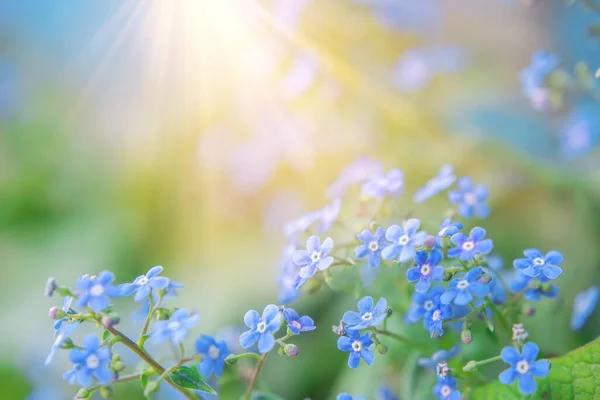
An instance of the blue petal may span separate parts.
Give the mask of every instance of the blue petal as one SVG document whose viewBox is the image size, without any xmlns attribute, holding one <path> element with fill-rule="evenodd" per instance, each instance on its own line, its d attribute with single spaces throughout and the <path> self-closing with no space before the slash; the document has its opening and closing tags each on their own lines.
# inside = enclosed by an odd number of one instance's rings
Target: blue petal
<svg viewBox="0 0 600 400">
<path fill-rule="evenodd" d="M 371 365 L 372 361 L 373 361 L 374 357 L 373 353 L 367 349 L 362 349 L 360 353 L 360 355 L 363 359 L 368 365 Z"/>
<path fill-rule="evenodd" d="M 313 264 L 310 264 L 300 269 L 299 274 L 300 277 L 306 279 L 310 278 L 314 276 L 317 270 L 317 266 Z"/>
<path fill-rule="evenodd" d="M 258 342 L 258 349 L 260 353 L 266 353 L 270 351 L 273 347 L 275 344 L 275 339 L 272 333 L 266 332 L 262 334 L 261 334 L 259 339 Z"/>
<path fill-rule="evenodd" d="M 399 253 L 398 260 L 400 262 L 405 262 L 411 260 L 414 256 L 415 251 L 413 247 L 409 245 L 405 245 L 407 246 L 401 246 L 400 255 Z"/>
<path fill-rule="evenodd" d="M 359 313 L 352 311 L 348 311 L 344 313 L 343 318 L 343 322 L 344 322 L 349 325 L 356 325 L 361 323 L 362 321 L 361 316 Z"/>
<path fill-rule="evenodd" d="M 337 345 L 338 349 L 342 351 L 351 352 L 353 351 L 352 347 L 351 340 L 349 337 L 345 336 L 341 336 L 338 340 Z"/>
<path fill-rule="evenodd" d="M 499 381 L 504 384 L 508 385 L 512 384 L 517 377 L 517 373 L 514 368 L 509 368 L 505 370 L 499 375 Z"/>
<path fill-rule="evenodd" d="M 531 342 L 527 342 L 523 347 L 522 352 L 522 358 L 528 362 L 528 363 L 532 363 L 536 360 L 539 353 L 539 348 L 535 343 Z"/>
<path fill-rule="evenodd" d="M 448 250 L 448 257 L 451 258 L 458 258 L 461 254 L 462 252 L 460 248 L 456 247 L 457 248 L 452 248 Z"/>
<path fill-rule="evenodd" d="M 513 262 L 513 266 L 518 269 L 524 269 L 528 268 L 532 266 L 532 262 L 530 259 L 526 258 L 518 258 L 520 259 L 515 259 Z"/>
<path fill-rule="evenodd" d="M 149 284 L 153 289 L 160 290 L 166 289 L 169 283 L 169 278 L 163 277 L 155 277 L 149 281 Z"/>
<path fill-rule="evenodd" d="M 415 286 L 415 292 L 426 293 L 430 286 L 430 279 L 425 278 L 421 278 L 417 283 Z"/>
<path fill-rule="evenodd" d="M 321 253 L 322 256 L 327 255 L 333 248 L 333 240 L 329 237 L 327 237 L 323 242 L 319 249 Z"/>
<path fill-rule="evenodd" d="M 449 304 L 454 300 L 458 293 L 458 290 L 454 288 L 449 288 L 441 295 L 440 300 L 443 304 Z"/>
<path fill-rule="evenodd" d="M 137 286 L 132 284 L 123 284 L 119 286 L 121 296 L 129 296 L 134 293 L 137 288 Z"/>
<path fill-rule="evenodd" d="M 515 366 L 517 362 L 521 360 L 521 357 L 517 350 L 511 347 L 504 347 L 500 355 L 503 361 L 504 361 L 513 367 Z"/>
<path fill-rule="evenodd" d="M 371 254 L 370 252 L 368 259 L 368 263 L 370 267 L 378 267 L 380 264 L 380 260 L 381 258 L 379 253 L 377 252 L 372 252 Z"/>
<path fill-rule="evenodd" d="M 103 285 L 107 285 L 113 282 L 115 277 L 113 273 L 109 271 L 102 271 L 98 276 L 96 280 L 99 283 Z"/>
<path fill-rule="evenodd" d="M 358 367 L 359 365 L 360 360 L 360 356 L 358 352 L 351 351 L 351 352 L 348 359 L 348 365 L 349 367 L 354 369 Z"/>
<path fill-rule="evenodd" d="M 563 270 L 559 267 L 555 265 L 547 265 L 541 269 L 541 273 L 545 275 L 548 279 L 555 279 L 561 275 Z"/>
<path fill-rule="evenodd" d="M 114 372 L 113 372 L 109 369 L 108 365 L 105 364 L 100 366 L 96 369 L 95 370 L 93 374 L 94 376 L 98 381 L 101 385 L 106 385 L 110 383 L 111 383 L 114 378 Z"/>
<path fill-rule="evenodd" d="M 527 276 L 530 277 L 534 278 L 539 276 L 541 272 L 540 268 L 538 266 L 534 265 L 531 266 L 522 270 L 522 273 Z"/>
<path fill-rule="evenodd" d="M 396 245 L 392 244 L 392 245 L 387 246 L 383 249 L 381 253 L 381 257 L 385 260 L 391 260 L 397 257 L 400 252 L 401 248 L 401 246 Z"/>
<path fill-rule="evenodd" d="M 527 258 L 532 259 L 536 258 L 540 258 L 544 259 L 545 257 L 543 253 L 537 249 L 531 248 L 524 250 L 524 254 Z"/>
<path fill-rule="evenodd" d="M 311 264 L 312 261 L 310 255 L 307 251 L 303 250 L 295 250 L 292 254 L 292 259 L 293 263 L 299 266 L 303 266 Z"/>
<path fill-rule="evenodd" d="M 245 325 L 249 328 L 253 328 L 257 325 L 260 320 L 260 316 L 257 311 L 253 310 L 248 310 L 244 316 L 244 321 Z"/>
<path fill-rule="evenodd" d="M 373 240 L 373 234 L 368 230 L 366 229 L 357 234 L 357 239 L 364 243 L 368 244 L 369 242 Z"/>
<path fill-rule="evenodd" d="M 416 233 L 420 226 L 420 222 L 418 219 L 412 218 L 408 220 L 407 220 L 404 225 L 404 231 L 408 236 L 412 236 Z"/>
<path fill-rule="evenodd" d="M 443 257 L 443 253 L 440 251 L 436 249 L 435 249 L 430 252 L 428 259 L 429 264 L 432 266 L 436 266 L 442 261 Z"/>
<path fill-rule="evenodd" d="M 415 260 L 416 264 L 421 265 L 425 264 L 427 261 L 427 252 L 422 250 L 417 252 L 416 251 Z"/>
<path fill-rule="evenodd" d="M 324 270 L 328 268 L 332 264 L 334 260 L 333 257 L 329 256 L 319 261 L 316 266 L 319 270 Z"/>
<path fill-rule="evenodd" d="M 469 285 L 470 292 L 476 296 L 480 297 L 484 297 L 488 294 L 489 290 L 489 285 L 478 282 L 474 282 Z"/>
<path fill-rule="evenodd" d="M 410 282 L 414 282 L 420 279 L 421 277 L 420 268 L 416 267 L 414 268 L 408 269 L 406 273 L 407 279 Z"/>
<path fill-rule="evenodd" d="M 423 245 L 427 236 L 427 234 L 425 231 L 421 231 L 414 234 L 411 239 L 411 245 L 415 247 L 418 247 Z"/>
<path fill-rule="evenodd" d="M 472 229 L 470 233 L 470 237 L 473 241 L 477 242 L 482 241 L 485 237 L 486 233 L 485 229 L 484 229 L 480 227 L 476 227 Z"/>
<path fill-rule="evenodd" d="M 493 241 L 490 239 L 486 239 L 484 240 L 476 243 L 475 246 L 475 251 L 480 254 L 489 254 L 493 249 Z"/>
<path fill-rule="evenodd" d="M 387 302 L 384 298 L 380 298 L 373 310 L 373 314 L 377 316 L 385 313 L 387 308 Z"/>
<path fill-rule="evenodd" d="M 365 244 L 361 245 L 360 245 L 355 248 L 355 255 L 357 259 L 364 258 L 368 253 L 369 255 L 370 251 L 369 247 Z"/>
<path fill-rule="evenodd" d="M 89 305 L 93 312 L 100 312 L 107 308 L 110 304 L 109 298 L 106 295 L 102 295 L 97 297 L 91 296 L 89 301 Z"/>
<path fill-rule="evenodd" d="M 84 338 L 84 339 L 82 343 L 82 347 L 89 352 L 97 350 L 100 345 L 100 340 L 97 336 L 93 335 L 89 335 Z"/>
<path fill-rule="evenodd" d="M 372 297 L 371 296 L 367 296 L 363 298 L 358 302 L 358 309 L 361 314 L 363 314 L 367 312 L 372 312 L 373 308 L 374 301 Z"/>
<path fill-rule="evenodd" d="M 76 374 L 76 380 L 78 384 L 82 387 L 86 388 L 90 386 L 92 382 L 92 371 L 87 368 L 84 367 L 79 369 Z"/>
<path fill-rule="evenodd" d="M 294 321 L 298 321 L 300 317 L 298 313 L 294 310 L 290 308 L 286 308 L 283 313 L 284 318 L 287 323 L 290 323 Z"/>
<path fill-rule="evenodd" d="M 552 251 L 548 252 L 545 257 L 545 262 L 548 264 L 555 264 L 553 265 L 559 264 L 563 262 L 563 256 L 560 252 L 556 251 Z"/>
<path fill-rule="evenodd" d="M 482 273 L 482 269 L 481 267 L 477 267 L 472 269 L 467 272 L 464 278 L 465 279 L 469 282 L 473 282 L 477 280 L 481 275 Z"/>
<path fill-rule="evenodd" d="M 532 374 L 521 374 L 518 378 L 518 386 L 521 393 L 525 395 L 529 395 L 535 393 L 537 390 L 537 384 Z"/>
<path fill-rule="evenodd" d="M 247 331 L 243 333 L 242 334 L 239 339 L 240 346 L 243 348 L 248 348 L 255 344 L 257 340 L 258 340 L 260 335 L 258 332 L 254 331 Z"/>
<path fill-rule="evenodd" d="M 401 235 L 404 233 L 401 228 L 397 225 L 392 225 L 386 230 L 385 237 L 389 242 L 396 243 Z"/>
<path fill-rule="evenodd" d="M 213 371 L 213 360 L 207 357 L 208 358 L 205 358 L 199 363 L 197 367 L 199 374 L 203 377 L 209 377 Z"/>
<path fill-rule="evenodd" d="M 88 355 L 88 351 L 83 350 L 79 349 L 72 349 L 69 353 L 69 359 L 71 363 L 78 364 L 84 364 Z"/>
<path fill-rule="evenodd" d="M 530 370 L 533 376 L 544 378 L 544 377 L 548 376 L 550 369 L 550 362 L 547 360 L 540 360 L 530 364 Z"/>
<path fill-rule="evenodd" d="M 459 291 L 456 296 L 454 300 L 454 304 L 459 305 L 464 305 L 469 304 L 472 300 L 473 298 L 470 292 L 466 291 Z"/>
<path fill-rule="evenodd" d="M 431 279 L 436 280 L 442 280 L 444 275 L 444 268 L 439 266 L 435 266 L 437 267 L 433 267 L 431 273 Z"/>
<path fill-rule="evenodd" d="M 451 241 L 454 245 L 459 246 L 461 246 L 467 239 L 466 235 L 465 234 L 461 232 L 458 232 L 451 236 Z"/>
<path fill-rule="evenodd" d="M 161 266 L 154 266 L 146 273 L 146 277 L 149 279 L 150 279 L 157 276 L 163 271 L 163 267 Z"/>
<path fill-rule="evenodd" d="M 320 240 L 318 236 L 314 235 L 312 235 L 312 236 L 308 238 L 306 244 L 308 253 L 318 252 L 320 245 Z"/>
</svg>

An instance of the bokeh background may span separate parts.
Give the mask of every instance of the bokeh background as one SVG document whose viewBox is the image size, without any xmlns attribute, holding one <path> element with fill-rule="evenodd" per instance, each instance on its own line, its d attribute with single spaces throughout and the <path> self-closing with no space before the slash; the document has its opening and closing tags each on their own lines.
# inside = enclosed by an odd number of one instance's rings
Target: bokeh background
<svg viewBox="0 0 600 400">
<path fill-rule="evenodd" d="M 48 368 L 42 365 L 53 339 L 47 311 L 57 300 L 42 296 L 46 277 L 55 276 L 61 284 L 72 285 L 79 275 L 111 269 L 120 281 L 129 281 L 155 264 L 165 266 L 165 275 L 187 286 L 172 305 L 192 307 L 202 315 L 194 334 L 218 332 L 223 326 L 240 325 L 244 312 L 277 302 L 277 278 L 285 243 L 284 222 L 329 203 L 325 192 L 347 162 L 366 155 L 405 172 L 409 195 L 445 163 L 453 163 L 459 175 L 468 175 L 491 188 L 492 215 L 483 224 L 508 266 L 527 246 L 563 251 L 565 272 L 558 282 L 563 300 L 542 303 L 528 328 L 546 354 L 561 354 L 600 335 L 600 316 L 597 312 L 579 334 L 568 329 L 574 294 L 600 281 L 600 153 L 591 145 L 575 157 L 566 157 L 560 136 L 570 111 L 584 106 L 600 117 L 592 97 L 571 95 L 556 113 L 536 112 L 521 92 L 518 75 L 535 49 L 555 51 L 567 71 L 583 60 L 595 70 L 600 64 L 600 40 L 589 33 L 589 25 L 598 19 L 578 4 L 542 0 L 530 8 L 519 1 L 289 0 L 259 1 L 226 0 L 134 1 L 7 0 L 0 3 L 0 256 L 2 260 L 0 347 L 0 385 L 4 399 L 23 399 L 34 390 L 41 399 L 67 399 L 75 389 L 63 386 L 60 377 L 68 362 L 63 353 Z M 294 308 L 315 318 L 318 328 L 311 337 L 298 338 L 302 356 L 289 360 L 272 357 L 264 370 L 263 383 L 287 399 L 329 399 L 342 390 L 371 397 L 375 386 L 385 375 L 393 359 L 374 369 L 349 370 L 329 328 L 355 302 L 352 296 L 325 291 L 300 300 Z M 419 214 L 439 221 L 446 206 L 443 197 L 418 208 Z M 135 384 L 118 389 L 117 398 L 138 399 Z M 405 398 L 427 396 L 398 386 Z M 125 313 L 135 310 L 124 300 Z"/>
</svg>

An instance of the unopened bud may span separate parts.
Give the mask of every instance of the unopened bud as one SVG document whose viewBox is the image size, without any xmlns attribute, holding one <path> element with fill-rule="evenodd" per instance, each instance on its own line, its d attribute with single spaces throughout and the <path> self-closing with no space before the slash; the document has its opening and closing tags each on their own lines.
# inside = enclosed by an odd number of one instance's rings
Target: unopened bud
<svg viewBox="0 0 600 400">
<path fill-rule="evenodd" d="M 234 354 L 230 354 L 224 359 L 225 363 L 229 365 L 233 365 L 237 363 L 238 359 L 238 357 Z"/>
<path fill-rule="evenodd" d="M 512 329 L 512 333 L 513 335 L 512 340 L 515 341 L 521 341 L 527 339 L 528 335 L 528 332 L 524 329 L 523 324 L 513 324 Z"/>
<path fill-rule="evenodd" d="M 463 368 L 463 371 L 467 372 L 470 371 L 477 369 L 477 362 L 472 360 L 473 361 L 469 361 Z"/>
<path fill-rule="evenodd" d="M 65 316 L 65 312 L 57 307 L 51 307 L 48 314 L 49 318 L 53 320 L 57 320 L 62 318 Z"/>
<path fill-rule="evenodd" d="M 523 314 L 526 316 L 532 316 L 536 313 L 536 309 L 535 306 L 531 305 L 526 305 L 523 309 Z"/>
<path fill-rule="evenodd" d="M 376 347 L 378 351 L 379 354 L 384 355 L 388 352 L 388 347 L 384 345 L 380 344 L 379 343 Z"/>
<path fill-rule="evenodd" d="M 57 287 L 56 280 L 55 278 L 51 277 L 49 278 L 48 279 L 45 288 L 44 294 L 48 297 L 52 297 Z"/>
<path fill-rule="evenodd" d="M 81 388 L 77 393 L 76 398 L 76 400 L 82 400 L 90 398 L 90 394 L 89 390 L 85 388 Z"/>
<path fill-rule="evenodd" d="M 393 313 L 393 309 L 391 307 L 387 307 L 386 309 L 387 317 L 391 317 Z"/>
<path fill-rule="evenodd" d="M 472 333 L 470 329 L 463 329 L 461 333 L 461 341 L 465 344 L 470 344 L 472 341 Z"/>
<path fill-rule="evenodd" d="M 437 238 L 431 235 L 429 235 L 425 238 L 424 245 L 429 248 L 433 248 L 437 243 Z"/>
<path fill-rule="evenodd" d="M 447 363 L 445 362 L 441 362 L 437 364 L 436 369 L 437 375 L 443 378 L 446 378 L 449 374 L 449 368 Z"/>
<path fill-rule="evenodd" d="M 116 325 L 120 322 L 120 318 L 119 315 L 115 314 L 107 314 L 109 315 L 104 315 L 101 320 L 101 324 L 105 327 L 107 328 L 111 328 Z"/>
<path fill-rule="evenodd" d="M 289 343 L 291 344 L 286 344 L 284 347 L 284 351 L 286 355 L 290 357 L 294 357 L 298 355 L 299 351 L 299 349 L 297 345 L 293 344 Z"/>
<path fill-rule="evenodd" d="M 120 361 L 113 362 L 112 367 L 112 369 L 116 372 L 120 372 L 125 369 L 125 366 L 123 362 L 119 360 Z"/>
<path fill-rule="evenodd" d="M 156 316 L 157 320 L 167 320 L 170 318 L 171 314 L 171 313 L 168 309 L 160 308 L 156 310 Z"/>
<path fill-rule="evenodd" d="M 74 347 L 73 341 L 69 338 L 65 338 L 61 344 L 61 348 L 64 349 L 70 349 Z"/>
</svg>

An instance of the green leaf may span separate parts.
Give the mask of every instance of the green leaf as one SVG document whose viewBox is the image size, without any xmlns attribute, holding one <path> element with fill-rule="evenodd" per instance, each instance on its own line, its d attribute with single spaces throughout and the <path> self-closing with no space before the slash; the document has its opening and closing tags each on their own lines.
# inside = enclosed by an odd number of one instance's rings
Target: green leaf
<svg viewBox="0 0 600 400">
<path fill-rule="evenodd" d="M 109 338 L 110 334 L 111 333 L 107 330 L 105 330 L 102 335 L 102 340 L 103 342 L 107 340 Z"/>
<path fill-rule="evenodd" d="M 538 386 L 538 391 L 527 400 L 578 399 L 593 399 L 600 398 L 600 337 L 584 346 L 577 349 L 561 357 L 551 359 L 551 370 L 549 376 L 543 379 L 536 379 Z M 468 397 L 471 400 L 519 400 L 523 398 L 518 389 L 516 382 L 509 386 L 503 384 L 497 380 L 472 390 Z"/>
<path fill-rule="evenodd" d="M 145 369 L 140 376 L 140 381 L 141 385 L 146 397 L 150 394 L 146 392 L 146 391 L 148 384 L 148 378 L 153 375 L 156 375 L 156 372 L 152 369 Z"/>
<path fill-rule="evenodd" d="M 198 373 L 195 368 L 192 368 L 187 366 L 183 366 L 168 375 L 173 383 L 180 387 L 192 389 L 211 394 L 217 394 L 215 390 L 203 381 Z"/>
</svg>

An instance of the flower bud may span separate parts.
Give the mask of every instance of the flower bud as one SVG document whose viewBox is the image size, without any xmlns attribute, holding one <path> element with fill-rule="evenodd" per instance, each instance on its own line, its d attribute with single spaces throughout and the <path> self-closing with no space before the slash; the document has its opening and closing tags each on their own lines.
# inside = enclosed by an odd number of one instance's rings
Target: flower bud
<svg viewBox="0 0 600 400">
<path fill-rule="evenodd" d="M 283 347 L 279 346 L 281 347 L 278 347 L 277 351 L 280 356 L 284 356 L 286 355 Z"/>
<path fill-rule="evenodd" d="M 113 314 L 104 315 L 101 320 L 101 324 L 106 328 L 111 328 L 116 325 L 120 322 L 120 318 L 119 315 L 113 313 Z"/>
<path fill-rule="evenodd" d="M 379 354 L 384 355 L 388 352 L 388 347 L 384 345 L 380 344 L 379 343 L 376 347 L 377 350 Z"/>
<path fill-rule="evenodd" d="M 51 307 L 48 314 L 49 318 L 53 320 L 57 320 L 62 318 L 65 316 L 65 312 L 57 307 Z"/>
<path fill-rule="evenodd" d="M 120 372 L 124 370 L 125 369 L 125 365 L 124 364 L 122 361 L 119 360 L 112 363 L 112 369 L 116 372 Z"/>
<path fill-rule="evenodd" d="M 237 363 L 238 359 L 238 357 L 234 354 L 230 354 L 224 359 L 225 363 L 229 365 L 233 365 Z"/>
<path fill-rule="evenodd" d="M 535 314 L 536 310 L 535 306 L 531 305 L 527 305 L 523 307 L 523 314 L 526 316 L 532 316 Z"/>
<path fill-rule="evenodd" d="M 299 351 L 299 349 L 297 345 L 289 343 L 284 346 L 284 351 L 286 355 L 290 357 L 294 357 L 298 355 Z"/>
<path fill-rule="evenodd" d="M 425 238 L 424 245 L 429 248 L 433 248 L 436 245 L 437 241 L 436 237 L 432 236 L 433 235 L 429 235 Z"/>
<path fill-rule="evenodd" d="M 51 277 L 49 278 L 48 279 L 45 288 L 44 294 L 48 297 L 52 297 L 57 287 L 56 280 L 55 278 Z"/>
<path fill-rule="evenodd" d="M 449 374 L 449 368 L 447 363 L 445 362 L 441 362 L 437 364 L 436 369 L 437 375 L 443 378 L 446 378 Z"/>
<path fill-rule="evenodd" d="M 61 346 L 62 349 L 70 349 L 74 347 L 73 341 L 69 338 L 65 338 L 62 343 Z"/>
<path fill-rule="evenodd" d="M 90 398 L 90 394 L 89 390 L 85 388 L 81 388 L 77 393 L 75 400 L 82 400 Z"/>
<path fill-rule="evenodd" d="M 473 360 L 471 361 L 470 361 L 463 367 L 463 371 L 467 372 L 470 371 L 477 369 L 477 362 Z"/>
<path fill-rule="evenodd" d="M 161 321 L 163 320 L 167 320 L 169 319 L 171 315 L 171 311 L 167 309 L 163 308 L 158 308 L 156 311 L 156 318 Z"/>
<path fill-rule="evenodd" d="M 466 328 L 467 329 L 463 329 L 461 333 L 461 341 L 465 344 L 470 344 L 472 341 L 472 333 L 470 329 Z"/>
<path fill-rule="evenodd" d="M 523 324 L 513 324 L 512 329 L 512 335 L 513 333 L 512 340 L 515 341 L 519 341 L 526 340 L 528 336 L 528 332 L 524 329 Z"/>
</svg>

